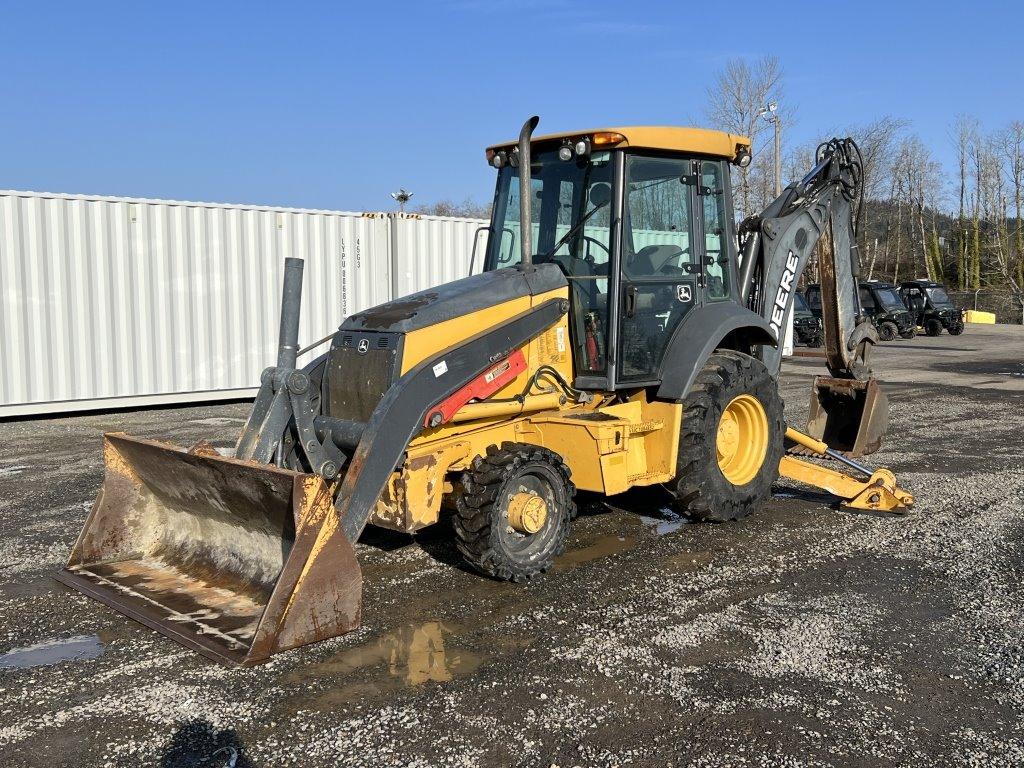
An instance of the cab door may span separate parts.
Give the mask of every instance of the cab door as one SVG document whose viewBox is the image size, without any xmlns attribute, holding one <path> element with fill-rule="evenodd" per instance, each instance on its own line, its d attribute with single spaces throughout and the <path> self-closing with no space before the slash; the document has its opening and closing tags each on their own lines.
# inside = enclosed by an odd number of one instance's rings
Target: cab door
<svg viewBox="0 0 1024 768">
<path fill-rule="evenodd" d="M 719 162 L 690 158 L 628 153 L 626 157 L 619 280 L 619 329 L 616 384 L 633 386 L 657 382 L 663 354 L 674 330 L 688 313 L 705 302 L 728 299 L 733 281 L 731 235 L 726 187 L 727 171 Z"/>
</svg>

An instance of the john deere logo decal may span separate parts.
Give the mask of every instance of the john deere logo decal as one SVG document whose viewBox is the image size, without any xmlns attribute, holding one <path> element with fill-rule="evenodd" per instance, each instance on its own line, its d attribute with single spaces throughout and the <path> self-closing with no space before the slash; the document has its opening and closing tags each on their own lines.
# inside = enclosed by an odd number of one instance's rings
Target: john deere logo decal
<svg viewBox="0 0 1024 768">
<path fill-rule="evenodd" d="M 357 346 L 357 350 L 359 354 L 364 354 L 368 351 L 369 345 L 369 340 L 364 338 L 360 340 Z"/>
<path fill-rule="evenodd" d="M 678 301 L 684 303 L 692 301 L 692 290 L 690 284 L 681 284 L 677 286 L 677 297 Z"/>
</svg>

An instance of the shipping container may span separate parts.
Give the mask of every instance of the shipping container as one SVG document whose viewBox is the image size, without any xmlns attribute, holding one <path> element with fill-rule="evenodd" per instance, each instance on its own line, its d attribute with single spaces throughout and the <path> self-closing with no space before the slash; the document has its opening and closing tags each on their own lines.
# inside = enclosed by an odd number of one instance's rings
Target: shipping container
<svg viewBox="0 0 1024 768">
<path fill-rule="evenodd" d="M 232 398 L 252 395 L 262 370 L 275 361 L 281 281 L 286 255 L 306 259 L 301 337 L 304 343 L 327 335 L 347 315 L 392 298 L 390 216 L 379 214 L 7 191 L 0 192 L 0 417 L 77 410 Z"/>
<path fill-rule="evenodd" d="M 487 242 L 488 224 L 487 220 L 436 216 L 392 214 L 392 252 L 394 256 L 393 291 L 395 296 L 401 296 L 464 277 L 470 274 L 471 260 L 474 272 L 481 272 Z"/>
</svg>

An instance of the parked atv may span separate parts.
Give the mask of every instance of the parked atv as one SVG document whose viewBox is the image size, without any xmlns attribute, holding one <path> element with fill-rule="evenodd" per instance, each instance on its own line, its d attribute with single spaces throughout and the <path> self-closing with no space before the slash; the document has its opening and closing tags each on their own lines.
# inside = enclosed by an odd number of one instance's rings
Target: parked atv
<svg viewBox="0 0 1024 768">
<path fill-rule="evenodd" d="M 964 323 L 961 309 L 954 305 L 943 285 L 926 279 L 901 282 L 899 293 L 904 303 L 914 317 L 917 326 L 923 327 L 927 336 L 939 336 L 944 328 L 952 335 L 960 335 L 964 330 Z"/>
<path fill-rule="evenodd" d="M 908 311 L 894 285 L 877 281 L 866 281 L 859 284 L 859 295 L 863 313 L 870 317 L 878 332 L 881 341 L 892 341 L 898 336 L 905 339 L 913 338 L 916 334 L 916 327 L 912 314 Z M 813 284 L 806 289 L 806 300 L 811 310 L 819 319 L 821 314 L 820 286 Z"/>
<path fill-rule="evenodd" d="M 811 347 L 821 347 L 823 340 L 821 322 L 810 310 L 802 294 L 794 293 L 793 320 L 795 342 Z"/>
</svg>

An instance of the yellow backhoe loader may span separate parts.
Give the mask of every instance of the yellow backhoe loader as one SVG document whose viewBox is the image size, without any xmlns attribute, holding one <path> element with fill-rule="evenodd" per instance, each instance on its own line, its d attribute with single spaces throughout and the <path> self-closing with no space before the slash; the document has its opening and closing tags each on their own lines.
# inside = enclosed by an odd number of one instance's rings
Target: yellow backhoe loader
<svg viewBox="0 0 1024 768">
<path fill-rule="evenodd" d="M 833 140 L 819 148 L 816 166 L 760 214 L 735 227 L 730 187 L 731 166 L 750 163 L 750 141 L 727 133 L 679 127 L 637 127 L 582 131 L 532 138 L 537 119 L 530 118 L 517 140 L 486 150 L 498 180 L 482 273 L 351 315 L 331 338 L 328 352 L 297 367 L 302 260 L 286 260 L 277 365 L 267 369 L 247 423 L 233 450 L 217 450 L 205 442 L 189 449 L 114 433 L 105 436 L 106 479 L 60 580 L 216 660 L 235 665 L 255 663 L 283 650 L 348 632 L 360 624 L 361 573 L 353 547 L 367 523 L 406 532 L 434 524 L 449 510 L 458 549 L 472 567 L 492 578 L 521 581 L 543 573 L 563 549 L 574 514 L 576 489 L 615 495 L 637 486 L 661 484 L 673 491 L 679 510 L 701 520 L 732 521 L 763 505 L 779 474 L 826 489 L 855 507 L 898 512 L 914 501 L 886 470 L 873 471 L 854 459 L 878 448 L 888 408 L 868 365 L 876 331 L 858 305 L 854 212 L 860 196 L 860 156 L 852 140 Z M 777 382 L 782 345 L 799 276 L 818 239 L 828 231 L 830 242 L 820 256 L 827 376 L 814 381 L 808 436 L 786 428 Z M 789 443 L 844 463 L 862 479 L 784 454 Z"/>
</svg>

